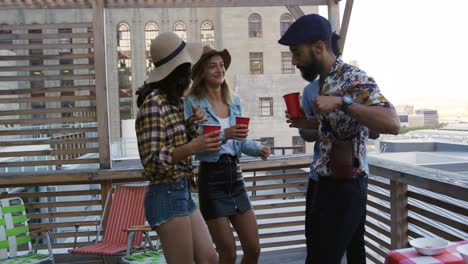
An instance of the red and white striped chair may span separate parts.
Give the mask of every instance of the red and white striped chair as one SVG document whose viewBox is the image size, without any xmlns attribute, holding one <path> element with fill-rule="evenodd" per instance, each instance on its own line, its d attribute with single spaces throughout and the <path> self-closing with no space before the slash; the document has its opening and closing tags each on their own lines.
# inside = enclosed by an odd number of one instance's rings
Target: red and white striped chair
<svg viewBox="0 0 468 264">
<path fill-rule="evenodd" d="M 103 256 L 104 263 L 106 261 L 105 256 L 110 256 L 118 253 L 123 252 L 127 249 L 127 234 L 126 229 L 133 226 L 145 225 L 144 200 L 145 194 L 147 190 L 147 186 L 114 186 L 107 196 L 106 202 L 97 235 L 97 239 L 95 244 L 69 250 L 70 253 L 77 254 L 86 254 Z M 110 199 L 109 198 L 112 192 L 113 189 L 113 197 L 109 213 L 107 217 L 107 223 L 104 232 L 104 239 L 99 242 L 100 234 L 102 227 L 102 220 Z M 143 238 L 143 232 L 138 232 L 135 236 L 133 246 L 137 247 L 141 245 Z"/>
</svg>

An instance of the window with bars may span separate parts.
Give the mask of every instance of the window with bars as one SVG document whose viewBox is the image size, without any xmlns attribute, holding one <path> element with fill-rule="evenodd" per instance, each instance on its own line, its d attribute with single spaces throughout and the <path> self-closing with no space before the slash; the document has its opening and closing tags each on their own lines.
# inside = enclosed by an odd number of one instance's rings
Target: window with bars
<svg viewBox="0 0 468 264">
<path fill-rule="evenodd" d="M 32 66 L 36 66 L 43 65 L 43 60 L 41 59 L 34 58 L 30 60 L 30 65 Z M 30 49 L 29 51 L 29 55 L 33 56 L 38 55 L 43 55 L 43 49 Z M 43 43 L 42 38 L 38 37 L 39 38 L 33 38 L 29 39 L 29 44 L 41 44 Z M 29 35 L 30 34 L 42 34 L 42 30 L 38 29 L 34 29 L 32 30 L 28 30 Z M 41 71 L 31 71 L 30 74 L 33 75 L 41 75 L 44 73 Z"/>
<path fill-rule="evenodd" d="M 131 39 L 130 34 L 130 29 L 128 24 L 124 23 L 120 23 L 118 26 L 117 43 L 118 48 L 121 50 L 130 50 L 131 45 L 130 43 Z"/>
<path fill-rule="evenodd" d="M 292 23 L 293 23 L 293 18 L 290 14 L 286 13 L 282 15 L 281 14 L 280 23 L 280 33 L 282 37 L 284 34 Z"/>
<path fill-rule="evenodd" d="M 208 21 L 205 21 L 201 26 L 201 41 L 203 45 L 208 45 L 212 47 L 214 47 L 214 42 L 215 42 L 214 38 L 215 34 L 214 28 L 212 23 Z"/>
<path fill-rule="evenodd" d="M 62 37 L 58 40 L 59 44 L 71 44 L 72 42 L 72 38 L 68 37 Z M 60 49 L 59 50 L 59 55 L 63 55 L 72 54 L 73 50 L 69 48 L 62 48 Z M 61 58 L 60 60 L 59 58 L 59 64 L 62 65 L 72 65 L 73 63 L 73 59 L 65 59 Z M 72 33 L 72 29 L 70 28 L 59 28 L 58 31 L 59 34 L 70 34 Z M 68 86 L 73 86 L 73 80 L 61 80 L 61 87 Z M 60 71 L 61 75 L 69 75 L 73 74 L 73 70 L 68 69 L 64 69 Z M 70 84 L 71 82 L 71 85 L 67 85 Z"/>
<path fill-rule="evenodd" d="M 148 74 L 154 67 L 153 63 L 151 59 L 150 51 L 151 41 L 158 36 L 159 33 L 159 29 L 158 25 L 154 22 L 150 22 L 146 24 L 145 29 L 145 54 L 146 61 L 145 59 L 146 65 L 146 73 Z"/>
<path fill-rule="evenodd" d="M 94 65 L 94 57 L 90 57 L 88 60 L 89 65 Z M 88 38 L 88 43 L 93 44 L 94 42 L 94 38 L 92 37 L 90 38 Z M 90 47 L 88 50 L 88 52 L 89 54 L 93 54 L 94 50 L 94 48 Z M 89 74 L 95 74 L 95 72 L 94 67 L 93 69 L 89 69 Z M 93 33 L 93 28 L 88 28 L 87 31 L 89 33 Z M 91 79 L 89 84 L 92 85 L 96 84 L 94 83 L 95 79 Z M 94 93 L 93 90 L 92 93 Z M 94 102 L 93 100 L 92 102 Z"/>
<path fill-rule="evenodd" d="M 4 38 L 0 38 L 0 44 L 13 44 L 13 40 L 12 39 Z M 12 31 L 10 30 L 0 30 L 0 36 L 3 35 L 6 37 L 8 36 L 6 35 L 11 35 L 12 33 Z M 1 26 L 8 25 L 6 24 L 0 24 Z"/>
<path fill-rule="evenodd" d="M 293 64 L 292 63 L 292 53 L 290 52 L 282 52 L 281 55 L 281 63 L 282 73 L 285 74 L 291 74 L 295 73 L 295 69 Z"/>
<path fill-rule="evenodd" d="M 119 98 L 120 120 L 132 119 L 133 115 L 133 110 L 132 105 L 133 95 L 131 83 L 132 77 L 132 72 L 131 68 L 132 64 L 131 57 L 131 33 L 129 25 L 125 23 L 120 23 L 117 28 L 117 42 L 118 70 Z"/>
<path fill-rule="evenodd" d="M 263 74 L 264 70 L 263 65 L 263 53 L 261 52 L 251 52 L 249 56 L 250 63 L 249 61 L 250 69 L 250 73 L 253 74 Z"/>
<path fill-rule="evenodd" d="M 292 146 L 296 148 L 293 149 L 293 154 L 300 154 L 305 153 L 305 141 L 299 136 L 293 136 L 292 139 Z"/>
<path fill-rule="evenodd" d="M 67 80 L 60 80 L 60 87 L 73 87 L 74 85 L 74 81 L 69 79 L 65 79 Z M 62 101 L 61 103 L 61 107 L 63 108 L 70 107 L 74 107 L 76 102 L 72 101 Z M 73 60 L 71 59 L 60 59 L 59 62 L 60 65 L 71 65 L 73 64 Z M 73 75 L 73 70 L 67 69 L 63 69 L 60 71 L 60 75 L 63 76 L 69 75 Z M 61 96 L 73 96 L 76 94 L 72 91 L 64 91 L 60 92 Z M 72 113 L 62 113 L 62 117 L 70 117 Z"/>
<path fill-rule="evenodd" d="M 117 38 L 118 36 L 117 47 L 118 53 L 119 67 L 119 71 L 121 66 L 127 67 L 127 68 L 131 66 L 131 37 L 129 25 L 125 23 L 121 23 L 118 27 L 118 31 Z"/>
<path fill-rule="evenodd" d="M 31 109 L 45 109 L 46 107 L 46 103 L 42 100 L 37 100 L 39 101 L 31 102 Z M 31 89 L 35 89 L 44 88 L 44 81 L 31 81 L 30 84 Z M 32 119 L 37 119 L 46 118 L 46 114 L 42 113 L 36 113 L 32 114 Z M 45 97 L 45 93 L 38 93 L 32 92 L 30 96 L 33 98 L 43 98 Z M 39 123 L 36 124 L 32 124 L 35 125 L 43 125 Z"/>
<path fill-rule="evenodd" d="M 260 97 L 259 100 L 259 115 L 262 116 L 273 116 L 273 97 Z"/>
<path fill-rule="evenodd" d="M 187 40 L 187 32 L 185 24 L 182 22 L 176 22 L 174 26 L 173 32 L 179 36 L 180 38 L 186 42 Z"/>
<path fill-rule="evenodd" d="M 248 19 L 249 29 L 249 37 L 261 37 L 263 36 L 262 29 L 262 19 L 260 15 L 258 14 L 251 14 Z"/>
<path fill-rule="evenodd" d="M 31 97 L 36 97 L 40 98 L 45 97 L 45 93 L 42 92 L 38 93 L 33 91 L 36 89 L 43 89 L 45 84 L 44 80 L 31 80 L 29 83 L 32 91 L 31 93 Z M 46 109 L 46 103 L 42 100 L 31 103 L 31 109 Z M 44 61 L 42 59 L 32 58 L 29 62 L 31 66 L 39 66 L 44 65 Z M 33 57 L 36 55 L 43 55 L 43 49 L 29 49 L 29 55 Z M 29 39 L 29 44 L 43 44 L 42 38 L 38 37 Z M 44 74 L 42 70 L 29 71 L 31 76 L 39 76 Z M 42 29 L 32 29 L 27 31 L 30 34 L 42 34 Z M 47 116 L 41 113 L 39 114 L 36 113 L 32 115 L 32 118 L 37 119 L 45 118 Z M 40 124 L 33 124 L 36 125 L 42 125 Z"/>
<path fill-rule="evenodd" d="M 68 37 L 61 37 L 58 39 L 58 43 L 64 45 L 73 43 L 72 42 L 72 38 Z M 59 28 L 58 31 L 59 34 L 70 34 L 72 33 L 72 29 L 70 28 Z M 72 49 L 68 48 L 61 48 L 60 50 L 59 48 L 59 53 L 72 53 Z"/>
</svg>

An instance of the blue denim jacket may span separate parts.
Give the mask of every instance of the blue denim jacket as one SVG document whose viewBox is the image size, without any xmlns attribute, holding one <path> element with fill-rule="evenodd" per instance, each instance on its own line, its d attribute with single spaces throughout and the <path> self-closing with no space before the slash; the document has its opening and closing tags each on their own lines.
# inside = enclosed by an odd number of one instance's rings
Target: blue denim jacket
<svg viewBox="0 0 468 264">
<path fill-rule="evenodd" d="M 186 121 L 192 114 L 192 110 L 191 106 L 193 105 L 200 108 L 205 111 L 207 116 L 208 120 L 205 124 L 214 124 L 219 125 L 220 123 L 207 98 L 205 98 L 200 101 L 197 100 L 191 96 L 184 99 L 184 117 Z M 234 147 L 236 151 L 238 159 L 240 158 L 242 153 L 254 157 L 258 157 L 260 153 L 263 148 L 263 146 L 256 142 L 252 140 L 245 139 L 243 140 L 234 140 Z M 241 105 L 238 96 L 234 95 L 232 103 L 229 105 L 230 117 L 230 122 L 232 126 L 236 124 L 235 116 L 242 116 Z M 196 160 L 211 162 L 215 162 L 219 159 L 220 151 L 212 152 L 204 154 L 200 154 L 195 156 Z M 223 145 L 227 140 L 224 135 L 224 131 L 221 131 L 221 136 Z M 202 125 L 204 125 L 200 123 L 200 131 Z"/>
</svg>

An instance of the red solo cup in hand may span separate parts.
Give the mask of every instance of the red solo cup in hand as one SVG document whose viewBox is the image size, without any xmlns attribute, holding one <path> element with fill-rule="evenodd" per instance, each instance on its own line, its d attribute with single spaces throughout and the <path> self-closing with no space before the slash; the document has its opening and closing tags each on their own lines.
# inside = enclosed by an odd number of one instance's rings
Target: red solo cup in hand
<svg viewBox="0 0 468 264">
<path fill-rule="evenodd" d="M 283 96 L 286 103 L 288 113 L 289 113 L 291 119 L 300 118 L 302 115 L 299 98 L 300 98 L 300 93 L 298 92 L 293 93 L 287 94 Z"/>
<path fill-rule="evenodd" d="M 206 134 L 214 131 L 218 131 L 222 128 L 221 127 L 220 125 L 206 124 L 204 125 L 203 126 L 203 134 Z"/>
<path fill-rule="evenodd" d="M 246 117 L 241 117 L 237 116 L 236 119 L 236 125 L 246 125 L 248 129 L 250 118 Z"/>
</svg>

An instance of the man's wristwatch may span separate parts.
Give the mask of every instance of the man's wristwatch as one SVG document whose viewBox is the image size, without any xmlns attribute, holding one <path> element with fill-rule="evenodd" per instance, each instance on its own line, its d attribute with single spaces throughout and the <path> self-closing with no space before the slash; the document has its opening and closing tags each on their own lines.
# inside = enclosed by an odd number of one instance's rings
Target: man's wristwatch
<svg viewBox="0 0 468 264">
<path fill-rule="evenodd" d="M 352 97 L 348 95 L 344 95 L 342 98 L 342 103 L 341 110 L 346 113 L 347 113 L 348 107 L 354 103 L 354 101 Z"/>
</svg>

